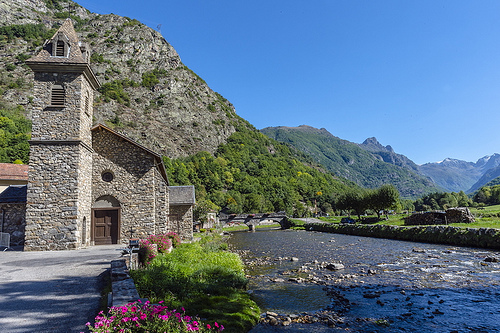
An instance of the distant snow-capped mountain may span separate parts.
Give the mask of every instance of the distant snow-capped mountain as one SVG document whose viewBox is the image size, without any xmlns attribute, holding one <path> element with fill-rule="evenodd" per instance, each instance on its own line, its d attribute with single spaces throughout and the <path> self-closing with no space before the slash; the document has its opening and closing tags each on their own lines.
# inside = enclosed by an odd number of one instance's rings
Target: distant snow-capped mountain
<svg viewBox="0 0 500 333">
<path fill-rule="evenodd" d="M 496 153 L 495 154 L 482 157 L 476 162 L 469 162 L 457 159 L 447 158 L 440 162 L 428 163 L 419 166 L 420 172 L 429 177 L 439 186 L 448 191 L 458 192 L 462 191 L 470 193 L 476 190 L 491 180 L 496 177 L 496 173 L 490 171 L 500 166 L 500 154 Z"/>
</svg>

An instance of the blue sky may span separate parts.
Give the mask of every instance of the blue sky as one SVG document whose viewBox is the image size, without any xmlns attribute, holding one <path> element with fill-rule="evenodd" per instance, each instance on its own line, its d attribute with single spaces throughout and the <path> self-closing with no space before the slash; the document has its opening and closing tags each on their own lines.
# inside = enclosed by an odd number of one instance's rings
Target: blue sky
<svg viewBox="0 0 500 333">
<path fill-rule="evenodd" d="M 157 0 L 79 0 L 79 4 L 98 14 L 112 13 L 136 19 L 155 29 L 161 24 L 161 33 L 178 52 L 183 62 L 207 82 L 209 86 L 233 103 L 238 114 L 259 129 L 270 126 L 296 126 L 304 124 L 319 128 L 325 128 L 337 137 L 358 143 L 375 136 L 382 145 L 391 145 L 396 152 L 403 154 L 419 164 L 438 161 L 448 157 L 474 162 L 480 158 L 500 151 L 500 1 L 421 0 L 417 1 L 385 0 L 256 0 L 252 1 L 224 0 L 189 0 L 179 1 Z"/>
</svg>

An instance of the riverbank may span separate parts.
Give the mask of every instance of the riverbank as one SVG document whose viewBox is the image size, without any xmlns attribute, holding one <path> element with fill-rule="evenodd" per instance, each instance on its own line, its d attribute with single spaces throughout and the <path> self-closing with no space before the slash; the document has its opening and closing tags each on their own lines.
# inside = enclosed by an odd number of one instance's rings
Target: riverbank
<svg viewBox="0 0 500 333">
<path fill-rule="evenodd" d="M 374 225 L 348 224 L 312 223 L 305 223 L 304 228 L 308 231 L 315 231 L 380 238 L 439 244 L 485 248 L 492 249 L 500 249 L 500 230 L 491 228 L 465 228 L 440 225 L 432 226 L 404 226 L 382 225 L 378 224 Z"/>
<path fill-rule="evenodd" d="M 412 242 L 337 234 L 322 232 L 263 230 L 263 231 L 234 233 L 230 239 L 230 247 L 241 252 L 250 278 L 249 289 L 263 312 L 260 323 L 250 333 L 271 332 L 301 332 L 316 333 L 344 331 L 369 332 L 409 332 L 430 333 L 443 331 L 472 332 L 497 332 L 500 313 L 497 307 L 500 284 L 498 272 L 500 267 L 498 251 L 433 244 L 416 244 Z M 343 269 L 331 270 L 323 263 L 342 263 Z"/>
</svg>

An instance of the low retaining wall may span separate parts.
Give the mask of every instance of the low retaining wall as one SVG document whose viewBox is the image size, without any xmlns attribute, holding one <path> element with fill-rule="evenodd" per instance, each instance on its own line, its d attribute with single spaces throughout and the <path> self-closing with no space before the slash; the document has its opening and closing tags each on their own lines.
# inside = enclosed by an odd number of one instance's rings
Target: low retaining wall
<svg viewBox="0 0 500 333">
<path fill-rule="evenodd" d="M 134 302 L 140 299 L 139 295 L 136 288 L 133 280 L 129 275 L 127 266 L 126 259 L 120 259 L 111 261 L 111 275 L 112 293 L 108 297 L 108 306 L 123 306 L 129 303 Z"/>
<path fill-rule="evenodd" d="M 364 225 L 317 223 L 309 223 L 304 225 L 307 231 L 315 231 L 335 233 L 369 237 L 384 238 L 409 241 L 453 245 L 496 249 L 500 249 L 500 230 L 491 228 L 465 228 L 446 226 L 421 226 L 405 227 L 386 225 Z"/>
</svg>

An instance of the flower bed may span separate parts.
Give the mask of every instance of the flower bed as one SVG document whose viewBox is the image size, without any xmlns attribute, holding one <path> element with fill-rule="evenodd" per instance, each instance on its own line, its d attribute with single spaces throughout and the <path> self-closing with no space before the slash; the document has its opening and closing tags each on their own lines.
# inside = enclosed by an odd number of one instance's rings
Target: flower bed
<svg viewBox="0 0 500 333">
<path fill-rule="evenodd" d="M 161 304 L 151 304 L 149 301 L 144 303 L 139 301 L 118 307 L 111 307 L 106 315 L 101 311 L 95 319 L 95 324 L 87 323 L 88 329 L 92 332 L 97 332 L 101 333 L 108 332 L 117 332 L 121 333 L 136 332 L 151 332 L 169 332 L 174 333 L 198 331 L 199 332 L 220 332 L 225 328 L 216 322 L 212 325 L 208 324 L 204 324 L 195 318 L 185 315 L 184 309 L 180 312 L 173 310 L 169 310 L 168 307 Z"/>
</svg>

